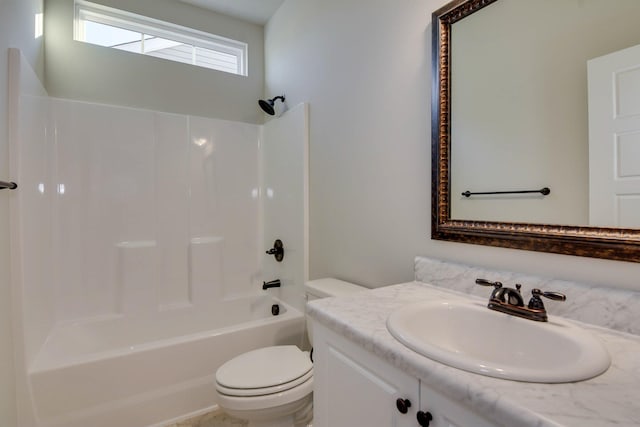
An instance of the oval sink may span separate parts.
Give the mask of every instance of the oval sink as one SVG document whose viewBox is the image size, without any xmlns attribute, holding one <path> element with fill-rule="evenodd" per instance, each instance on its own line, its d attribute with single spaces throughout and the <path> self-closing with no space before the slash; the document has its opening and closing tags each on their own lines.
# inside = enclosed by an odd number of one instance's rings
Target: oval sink
<svg viewBox="0 0 640 427">
<path fill-rule="evenodd" d="M 490 310 L 480 303 L 461 301 L 430 301 L 406 306 L 391 314 L 387 320 L 387 328 L 394 337 L 406 346 L 424 356 L 447 365 L 486 376 L 519 381 L 547 383 L 573 382 L 589 379 L 606 371 L 610 365 L 610 357 L 605 347 L 594 335 L 577 326 L 556 318 L 548 322 L 536 322 Z"/>
</svg>

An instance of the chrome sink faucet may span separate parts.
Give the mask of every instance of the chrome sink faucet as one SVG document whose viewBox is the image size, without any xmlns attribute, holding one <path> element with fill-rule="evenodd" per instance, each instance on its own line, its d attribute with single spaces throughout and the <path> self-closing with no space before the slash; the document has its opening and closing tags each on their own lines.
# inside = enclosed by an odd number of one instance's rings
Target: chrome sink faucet
<svg viewBox="0 0 640 427">
<path fill-rule="evenodd" d="M 545 322 L 549 319 L 541 297 L 559 301 L 566 301 L 566 295 L 556 292 L 544 292 L 536 288 L 532 290 L 532 296 L 526 307 L 521 292 L 521 284 L 516 284 L 514 288 L 503 287 L 502 283 L 498 281 L 494 282 L 484 279 L 478 278 L 475 282 L 480 285 L 487 286 L 493 286 L 494 288 L 489 299 L 488 308 L 497 311 L 535 321 L 540 321 Z"/>
</svg>

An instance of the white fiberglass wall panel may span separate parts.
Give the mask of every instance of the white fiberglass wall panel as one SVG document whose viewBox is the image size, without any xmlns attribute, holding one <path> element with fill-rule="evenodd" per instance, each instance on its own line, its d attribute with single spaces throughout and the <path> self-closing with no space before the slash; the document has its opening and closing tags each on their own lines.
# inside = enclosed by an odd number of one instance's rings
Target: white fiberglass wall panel
<svg viewBox="0 0 640 427">
<path fill-rule="evenodd" d="M 227 121 L 198 118 L 190 118 L 190 171 L 191 193 L 190 225 L 192 282 L 194 294 L 216 292 L 225 296 L 236 296 L 257 290 L 253 285 L 259 280 L 259 211 L 258 126 Z M 209 274 L 214 273 L 212 265 L 219 265 L 218 277 L 201 277 L 204 267 L 209 268 Z M 208 284 L 213 280 L 222 280 L 222 286 L 213 289 Z"/>
<path fill-rule="evenodd" d="M 263 128 L 263 164 L 264 236 L 265 248 L 271 248 L 276 238 L 283 241 L 285 254 L 282 262 L 277 262 L 274 257 L 263 253 L 265 280 L 280 279 L 282 284 L 280 290 L 270 290 L 278 293 L 281 298 L 298 309 L 304 311 L 305 300 L 302 286 L 308 279 L 308 141 L 309 130 L 308 104 L 302 103 L 284 113 L 281 117 L 269 121 Z"/>
<path fill-rule="evenodd" d="M 53 182 L 50 158 L 53 152 L 53 140 L 49 122 L 49 98 L 37 82 L 38 90 L 31 89 L 28 85 L 35 86 L 37 79 L 18 50 L 13 50 L 12 55 L 12 91 L 12 109 L 11 176 L 20 186 L 10 194 L 13 198 L 11 210 L 12 232 L 11 241 L 12 277 L 17 306 L 14 313 L 22 313 L 22 319 L 15 319 L 17 329 L 29 332 L 24 337 L 25 356 L 29 361 L 41 346 L 55 321 L 54 287 L 51 279 L 52 259 L 52 217 L 43 213 L 50 212 L 52 196 L 49 191 Z"/>
<path fill-rule="evenodd" d="M 2 303 L 8 303 L 4 312 L 11 320 L 0 334 L 0 358 L 2 366 L 0 370 L 0 402 L 0 425 L 15 426 L 36 426 L 26 373 L 28 363 L 45 340 L 55 321 L 54 296 L 51 281 L 51 218 L 39 216 L 41 211 L 51 205 L 49 195 L 43 192 L 52 179 L 48 160 L 52 149 L 47 92 L 26 59 L 18 49 L 10 48 L 8 52 L 8 95 L 7 99 L 8 151 L 5 161 L 9 169 L 6 174 L 7 178 L 19 182 L 18 190 L 4 193 L 9 202 L 7 230 L 11 231 L 5 240 L 7 262 L 10 258 L 10 268 L 4 268 L 4 272 L 11 277 L 10 298 L 5 298 Z M 30 157 L 35 167 L 30 171 L 21 170 L 20 157 Z M 17 419 L 11 420 L 12 414 L 3 410 L 2 406 L 17 409 Z M 13 339 L 5 340 L 4 331 L 13 330 Z M 29 248 L 29 259 L 24 258 L 25 248 Z M 29 262 L 29 269 L 23 269 L 24 262 Z M 26 220 L 29 227 L 22 226 Z M 17 22 L 13 14 L 10 19 Z"/>
<path fill-rule="evenodd" d="M 54 263 L 58 280 L 58 320 L 107 314 L 121 311 L 119 283 L 127 279 L 121 276 L 128 273 L 123 270 L 122 248 L 141 247 L 147 243 L 155 245 L 155 179 L 154 116 L 150 112 L 59 100 L 54 100 L 52 105 L 56 134 L 57 155 L 56 167 L 57 177 L 54 202 Z"/>
<path fill-rule="evenodd" d="M 55 152 L 53 156 L 53 275 L 56 291 L 56 317 L 58 321 L 116 315 L 149 315 L 162 310 L 210 304 L 223 297 L 255 291 L 258 273 L 259 208 L 257 196 L 258 178 L 258 126 L 247 124 L 56 99 L 52 101 L 52 116 L 55 129 Z"/>
<path fill-rule="evenodd" d="M 155 127 L 156 149 L 156 185 L 161 192 L 156 199 L 156 226 L 159 263 L 158 269 L 157 294 L 158 305 L 162 308 L 169 308 L 188 304 L 190 300 L 189 283 L 189 265 L 188 249 L 189 233 L 188 229 L 189 217 L 189 122 L 184 116 L 157 113 Z M 175 143 L 180 140 L 184 143 Z"/>
</svg>

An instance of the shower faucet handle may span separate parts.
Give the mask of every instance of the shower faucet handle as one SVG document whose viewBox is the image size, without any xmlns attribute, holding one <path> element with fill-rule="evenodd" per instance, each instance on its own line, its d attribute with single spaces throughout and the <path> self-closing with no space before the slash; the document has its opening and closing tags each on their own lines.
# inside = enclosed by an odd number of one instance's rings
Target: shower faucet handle
<svg viewBox="0 0 640 427">
<path fill-rule="evenodd" d="M 274 255 L 275 258 L 277 262 L 282 262 L 284 256 L 284 252 L 283 243 L 280 239 L 276 239 L 272 248 L 266 251 L 266 254 L 270 255 Z"/>
</svg>

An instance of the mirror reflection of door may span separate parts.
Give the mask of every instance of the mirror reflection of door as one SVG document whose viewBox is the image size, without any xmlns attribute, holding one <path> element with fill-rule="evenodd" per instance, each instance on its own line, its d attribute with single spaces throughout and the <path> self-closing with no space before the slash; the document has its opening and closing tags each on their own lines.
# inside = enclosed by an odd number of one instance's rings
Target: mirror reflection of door
<svg viewBox="0 0 640 427">
<path fill-rule="evenodd" d="M 640 45 L 605 55 L 588 61 L 589 114 L 589 225 L 594 226 L 634 228 L 640 227 Z"/>
<path fill-rule="evenodd" d="M 450 209 L 451 219 L 579 226 L 598 225 L 618 227 L 614 221 L 595 224 L 589 217 L 589 130 L 587 61 L 640 44 L 640 26 L 637 21 L 640 11 L 640 0 L 499 0 L 452 24 L 449 52 L 450 78 Z M 462 197 L 464 191 L 479 192 L 538 189 L 549 186 L 551 194 L 543 197 L 538 194 Z M 627 213 L 639 199 L 628 197 L 619 201 Z M 634 218 L 640 218 L 640 210 L 636 209 Z M 626 152 L 632 143 L 624 142 Z M 640 229 L 636 222 L 633 229 Z"/>
</svg>

